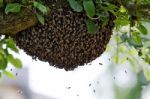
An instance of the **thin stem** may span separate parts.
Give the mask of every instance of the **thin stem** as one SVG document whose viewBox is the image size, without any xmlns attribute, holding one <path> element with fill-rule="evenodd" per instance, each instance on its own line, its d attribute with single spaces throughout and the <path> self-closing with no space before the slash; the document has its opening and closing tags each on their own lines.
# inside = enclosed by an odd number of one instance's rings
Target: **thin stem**
<svg viewBox="0 0 150 99">
<path fill-rule="evenodd" d="M 119 43 L 118 39 L 119 37 L 118 33 L 119 31 L 117 29 L 117 36 L 116 34 L 117 38 L 117 54 L 116 52 L 117 56 L 116 62 L 118 63 L 119 61 Z"/>
<path fill-rule="evenodd" d="M 129 30 L 129 38 L 131 38 L 131 33 L 132 29 L 131 31 L 132 24 L 131 26 L 132 22 L 131 24 L 132 21 L 130 19 Z"/>
</svg>

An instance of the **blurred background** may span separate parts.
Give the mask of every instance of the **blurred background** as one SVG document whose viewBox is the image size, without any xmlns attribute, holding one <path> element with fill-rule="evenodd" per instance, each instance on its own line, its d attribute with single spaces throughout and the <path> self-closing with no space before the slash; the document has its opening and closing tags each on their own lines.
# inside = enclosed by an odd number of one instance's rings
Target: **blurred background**
<svg viewBox="0 0 150 99">
<path fill-rule="evenodd" d="M 73 71 L 69 71 L 67 72 L 64 70 L 57 69 L 53 67 L 49 66 L 49 64 L 38 60 L 37 61 L 33 60 L 32 59 L 31 57 L 26 55 L 23 51 L 20 51 L 20 55 L 17 56 L 22 60 L 23 64 L 24 65 L 22 69 L 15 69 L 13 66 L 9 65 L 7 70 L 11 71 L 16 77 L 16 79 L 14 80 L 10 78 L 3 76 L 3 80 L 1 80 L 0 91 L 0 99 L 150 99 L 150 85 L 148 81 L 146 79 L 142 71 L 137 73 L 136 72 L 134 68 L 132 67 L 137 68 L 136 66 L 131 66 L 131 65 L 127 60 L 125 63 L 121 64 L 115 64 L 112 60 L 109 52 L 105 52 L 103 55 L 92 62 L 83 67 L 79 67 Z M 141 65 L 141 67 L 147 66 L 146 65 L 146 64 Z"/>
<path fill-rule="evenodd" d="M 0 99 L 150 99 L 150 82 L 147 80 L 150 80 L 150 66 L 143 61 L 138 55 L 137 51 L 133 48 L 127 45 L 121 44 L 116 43 L 116 37 L 115 32 L 107 47 L 107 50 L 98 58 L 92 62 L 84 66 L 80 66 L 73 71 L 67 71 L 55 68 L 49 65 L 48 63 L 39 61 L 40 60 L 34 61 L 31 57 L 27 55 L 21 50 L 19 55 L 12 52 L 13 55 L 21 59 L 23 63 L 23 69 L 18 69 L 14 68 L 10 63 L 6 69 L 14 74 L 16 78 L 12 79 L 3 75 L 0 83 Z"/>
</svg>

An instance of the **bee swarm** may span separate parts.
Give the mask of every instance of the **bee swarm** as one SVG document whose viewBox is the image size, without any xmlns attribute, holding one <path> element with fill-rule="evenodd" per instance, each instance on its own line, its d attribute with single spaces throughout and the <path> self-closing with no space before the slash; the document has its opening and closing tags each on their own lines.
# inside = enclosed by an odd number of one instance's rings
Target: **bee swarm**
<svg viewBox="0 0 150 99">
<path fill-rule="evenodd" d="M 51 14 L 50 15 L 46 17 L 46 21 L 44 25 L 39 24 L 26 30 L 19 33 L 13 37 L 16 42 L 17 46 L 25 51 L 26 53 L 34 58 L 38 58 L 39 60 L 49 62 L 49 64 L 58 68 L 63 68 L 66 70 L 72 70 L 77 67 L 88 63 L 94 60 L 102 54 L 105 50 L 107 43 L 108 43 L 112 33 L 113 23 L 114 19 L 112 15 L 110 15 L 110 19 L 108 23 L 103 29 L 99 29 L 99 31 L 95 34 L 94 35 L 87 33 L 87 30 L 85 22 L 87 18 L 85 14 L 83 13 L 77 13 L 73 11 L 72 10 L 72 9 L 68 7 L 69 5 L 61 7 L 55 7 L 51 10 Z"/>
</svg>

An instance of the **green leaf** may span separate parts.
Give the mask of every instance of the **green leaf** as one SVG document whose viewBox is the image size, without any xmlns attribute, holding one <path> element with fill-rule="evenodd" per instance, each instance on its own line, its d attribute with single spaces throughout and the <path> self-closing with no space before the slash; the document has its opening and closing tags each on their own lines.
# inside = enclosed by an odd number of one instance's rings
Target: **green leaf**
<svg viewBox="0 0 150 99">
<path fill-rule="evenodd" d="M 82 5 L 80 4 L 82 3 L 80 3 L 75 0 L 68 0 L 70 6 L 73 10 L 77 12 L 81 12 L 83 9 Z"/>
<path fill-rule="evenodd" d="M 1 70 L 5 70 L 7 66 L 7 62 L 8 63 L 6 58 L 1 54 L 0 55 L 0 68 Z"/>
<path fill-rule="evenodd" d="M 17 68 L 22 68 L 22 63 L 18 58 L 14 58 L 10 53 L 7 57 L 8 61 L 9 62 Z"/>
<path fill-rule="evenodd" d="M 43 14 L 47 14 L 48 11 L 47 7 L 40 3 L 41 2 L 34 1 L 33 4 L 34 7 L 40 10 Z"/>
<path fill-rule="evenodd" d="M 141 37 L 138 35 L 140 33 L 136 32 L 132 32 L 132 37 L 135 43 L 141 45 L 142 43 Z"/>
<path fill-rule="evenodd" d="M 138 29 L 142 34 L 147 35 L 148 31 L 147 30 L 142 24 L 138 24 L 137 29 L 138 27 Z"/>
<path fill-rule="evenodd" d="M 17 53 L 19 52 L 18 48 L 16 46 L 14 41 L 12 40 L 14 39 L 8 38 L 10 39 L 6 39 L 6 42 L 5 40 L 7 47 L 8 48 L 9 48 L 13 51 Z"/>
<path fill-rule="evenodd" d="M 142 47 L 143 45 L 142 46 L 142 41 L 141 37 L 140 37 L 138 32 L 132 32 L 132 35 L 130 39 L 128 39 L 128 43 L 131 45 L 135 47 Z"/>
<path fill-rule="evenodd" d="M 84 10 L 86 11 L 87 15 L 87 16 L 92 17 L 95 15 L 95 6 L 93 2 L 93 0 L 89 0 L 87 1 L 83 1 Z"/>
<path fill-rule="evenodd" d="M 120 12 L 123 13 L 127 12 L 126 8 L 123 6 L 120 7 Z"/>
<path fill-rule="evenodd" d="M 4 55 L 5 57 L 6 54 L 4 50 L 5 49 L 0 48 L 0 55 Z"/>
<path fill-rule="evenodd" d="M 21 8 L 21 5 L 18 3 L 10 3 L 6 5 L 5 12 L 7 14 L 10 12 L 17 12 L 15 13 L 20 12 Z"/>
<path fill-rule="evenodd" d="M 27 4 L 28 1 L 26 0 L 22 0 L 20 1 L 24 4 Z"/>
<path fill-rule="evenodd" d="M 150 69 L 146 70 L 145 70 L 144 74 L 145 74 L 146 79 L 150 81 Z"/>
<path fill-rule="evenodd" d="M 114 63 L 118 64 L 119 62 L 119 57 L 117 53 L 113 56 L 113 58 L 112 59 Z"/>
<path fill-rule="evenodd" d="M 147 56 L 146 54 L 144 59 L 146 63 L 147 62 L 150 66 L 150 55 L 147 54 Z M 149 73 L 150 75 L 150 72 Z M 149 75 L 149 77 L 150 77 L 150 76 Z"/>
<path fill-rule="evenodd" d="M 120 59 L 120 63 L 122 64 L 128 61 L 126 59 L 128 58 L 124 57 Z"/>
<path fill-rule="evenodd" d="M 120 36 L 120 37 L 123 43 L 124 42 L 128 40 L 128 38 L 127 33 L 125 33 Z"/>
<path fill-rule="evenodd" d="M 15 79 L 15 78 L 14 74 L 6 70 L 3 71 L 3 72 L 6 76 L 10 78 Z"/>
<path fill-rule="evenodd" d="M 124 26 L 125 26 L 129 24 L 129 20 L 125 18 L 118 17 L 115 21 L 114 21 L 117 26 L 121 26 L 119 25 Z"/>
<path fill-rule="evenodd" d="M 86 19 L 86 25 L 88 32 L 88 33 L 92 33 L 92 34 L 97 32 L 97 26 L 96 25 L 92 20 L 88 19 L 87 21 Z"/>
<path fill-rule="evenodd" d="M 103 12 L 98 13 L 100 14 L 97 13 L 98 16 L 100 16 L 100 20 L 102 21 L 102 28 L 108 24 L 109 18 L 109 13 L 107 11 L 103 11 Z"/>
<path fill-rule="evenodd" d="M 0 0 L 0 7 L 3 7 L 3 0 Z"/>
<path fill-rule="evenodd" d="M 150 80 L 150 72 L 149 69 L 143 72 L 143 71 L 140 71 L 137 76 L 138 76 L 138 81 L 141 85 L 148 85 L 150 82 L 148 80 Z M 149 78 L 147 79 L 147 77 Z M 148 75 L 147 74 L 148 74 Z M 149 76 L 149 77 L 148 77 Z"/>
<path fill-rule="evenodd" d="M 43 16 L 37 13 L 36 14 L 37 18 L 39 22 L 43 25 L 44 25 L 45 21 Z"/>
<path fill-rule="evenodd" d="M 106 9 L 104 10 L 107 10 L 111 12 L 115 12 L 113 11 L 117 9 L 117 6 L 115 4 L 111 4 L 111 3 L 106 2 L 103 4 L 107 5 L 102 7 Z"/>
</svg>

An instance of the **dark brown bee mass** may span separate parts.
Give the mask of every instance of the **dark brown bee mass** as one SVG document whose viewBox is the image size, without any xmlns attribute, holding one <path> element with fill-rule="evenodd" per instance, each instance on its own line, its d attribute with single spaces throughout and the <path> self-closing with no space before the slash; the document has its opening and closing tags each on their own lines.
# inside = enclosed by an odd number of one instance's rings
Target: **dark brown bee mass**
<svg viewBox="0 0 150 99">
<path fill-rule="evenodd" d="M 112 33 L 113 23 L 113 19 L 114 19 L 110 14 L 108 25 L 107 25 L 101 29 L 95 34 L 94 35 L 87 33 L 87 29 L 85 23 L 85 22 L 87 18 L 85 14 L 81 13 L 77 13 L 73 11 L 69 8 L 65 6 L 61 7 L 54 7 L 51 11 L 51 13 L 46 19 L 45 25 L 40 25 L 40 24 L 36 26 L 26 30 L 19 33 L 13 37 L 19 47 L 24 50 L 27 54 L 32 56 L 33 58 L 37 58 L 42 61 L 46 61 L 50 63 L 49 64 L 58 68 L 63 68 L 66 70 L 72 70 L 77 67 L 81 66 L 94 60 L 101 55 L 104 51 Z"/>
</svg>

